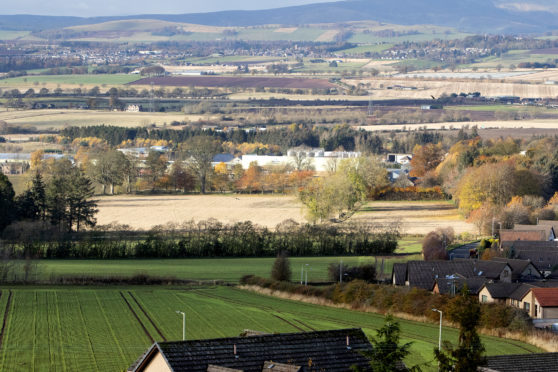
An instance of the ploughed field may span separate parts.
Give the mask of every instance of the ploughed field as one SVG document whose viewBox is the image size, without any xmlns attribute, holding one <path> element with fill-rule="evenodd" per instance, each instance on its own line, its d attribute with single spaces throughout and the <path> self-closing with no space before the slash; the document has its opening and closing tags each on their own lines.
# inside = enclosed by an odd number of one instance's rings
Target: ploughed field
<svg viewBox="0 0 558 372">
<path fill-rule="evenodd" d="M 186 87 L 190 86 L 203 87 L 228 87 L 251 88 L 279 88 L 302 89 L 314 89 L 333 88 L 336 86 L 325 79 L 297 78 L 271 77 L 233 77 L 211 76 L 166 76 L 162 77 L 155 77 L 145 78 L 128 83 L 128 85 L 142 85 L 169 86 Z"/>
<path fill-rule="evenodd" d="M 21 287 L 9 288 L 3 287 L 0 298 L 0 312 L 3 322 L 0 338 L 0 371 L 122 371 L 130 365 L 155 341 L 180 340 L 182 335 L 182 317 L 175 312 L 179 310 L 186 313 L 186 339 L 199 339 L 238 336 L 245 328 L 267 332 L 292 332 L 359 327 L 370 337 L 383 323 L 383 316 L 274 298 L 229 287 L 196 288 L 160 287 L 115 287 L 93 288 L 73 287 L 41 288 Z M 401 320 L 403 342 L 413 341 L 412 353 L 406 362 L 413 364 L 431 360 L 438 338 L 438 325 Z M 489 355 L 540 352 L 537 348 L 523 343 L 490 337 L 482 337 Z M 457 329 L 443 328 L 443 339 L 457 342 Z M 435 370 L 435 363 L 431 363 L 430 370 Z"/>
</svg>

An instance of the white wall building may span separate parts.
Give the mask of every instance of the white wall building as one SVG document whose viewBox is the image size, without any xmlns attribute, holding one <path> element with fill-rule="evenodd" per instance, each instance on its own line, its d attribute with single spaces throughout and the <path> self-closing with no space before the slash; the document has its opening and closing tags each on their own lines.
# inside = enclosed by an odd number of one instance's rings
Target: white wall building
<svg viewBox="0 0 558 372">
<path fill-rule="evenodd" d="M 289 149 L 286 156 L 255 155 L 251 154 L 242 156 L 242 165 L 243 169 L 248 169 L 251 163 L 255 162 L 260 166 L 270 166 L 289 165 L 296 167 L 297 162 L 302 158 L 304 162 L 308 163 L 310 168 L 318 172 L 324 172 L 330 170 L 335 163 L 342 159 L 357 158 L 361 156 L 361 152 L 333 151 L 323 151 L 325 150 L 320 148 L 314 149 L 304 149 L 299 148 L 295 149 Z"/>
</svg>

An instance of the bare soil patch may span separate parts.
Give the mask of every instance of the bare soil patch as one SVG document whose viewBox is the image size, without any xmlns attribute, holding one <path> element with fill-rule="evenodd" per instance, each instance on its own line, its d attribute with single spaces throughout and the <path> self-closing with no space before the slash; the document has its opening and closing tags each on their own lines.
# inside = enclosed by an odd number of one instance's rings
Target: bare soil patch
<svg viewBox="0 0 558 372">
<path fill-rule="evenodd" d="M 296 78 L 252 77 L 235 77 L 213 76 L 182 76 L 171 77 L 167 76 L 165 77 L 154 77 L 141 79 L 128 84 L 131 85 L 151 85 L 152 83 L 157 86 L 175 86 L 186 87 L 190 86 L 211 87 L 230 87 L 253 88 L 263 87 L 274 88 L 309 89 L 316 88 L 332 88 L 336 86 L 325 79 Z"/>
</svg>

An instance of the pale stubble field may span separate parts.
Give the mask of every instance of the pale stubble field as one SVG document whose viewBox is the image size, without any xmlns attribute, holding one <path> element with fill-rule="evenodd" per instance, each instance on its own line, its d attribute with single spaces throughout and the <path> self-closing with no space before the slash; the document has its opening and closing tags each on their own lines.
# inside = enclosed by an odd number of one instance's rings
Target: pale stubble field
<svg viewBox="0 0 558 372">
<path fill-rule="evenodd" d="M 254 224 L 273 228 L 288 218 L 301 223 L 306 222 L 304 206 L 293 196 L 253 195 L 193 195 L 135 196 L 121 195 L 99 197 L 97 221 L 102 225 L 113 223 L 124 224 L 136 229 L 149 229 L 157 225 L 164 225 L 170 223 L 180 224 L 192 220 L 196 222 L 213 218 L 225 223 L 232 223 L 251 220 Z M 381 225 L 399 223 L 403 234 L 425 234 L 439 227 L 452 226 L 456 233 L 468 232 L 475 233 L 473 224 L 466 223 L 455 207 L 450 203 L 442 201 L 438 202 L 374 202 L 369 203 L 353 216 L 353 220 L 377 223 Z"/>
</svg>

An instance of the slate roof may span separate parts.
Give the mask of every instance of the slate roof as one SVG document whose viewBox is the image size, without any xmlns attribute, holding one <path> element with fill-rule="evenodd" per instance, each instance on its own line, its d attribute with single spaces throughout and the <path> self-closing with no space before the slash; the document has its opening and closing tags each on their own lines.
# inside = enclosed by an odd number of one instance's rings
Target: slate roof
<svg viewBox="0 0 558 372">
<path fill-rule="evenodd" d="M 526 241 L 522 240 L 514 241 L 501 241 L 500 246 L 505 249 L 509 249 L 513 247 L 515 250 L 532 249 L 539 249 L 543 250 L 550 249 L 558 249 L 558 241 Z"/>
<path fill-rule="evenodd" d="M 499 356 L 490 356 L 486 358 L 487 363 L 484 367 L 484 371 L 491 370 L 489 371 L 508 372 L 554 372 L 558 371 L 558 353 L 540 353 L 536 354 L 505 355 Z"/>
<path fill-rule="evenodd" d="M 278 334 L 257 336 L 170 342 L 160 342 L 153 344 L 146 354 L 131 367 L 128 371 L 136 371 L 157 352 L 160 352 L 174 372 L 188 371 L 193 372 L 205 372 L 210 364 L 218 366 L 242 370 L 246 372 L 261 372 L 264 362 L 268 361 L 301 366 L 304 372 L 327 370 L 332 372 L 349 370 L 351 366 L 356 365 L 366 370 L 369 366 L 369 361 L 358 351 L 371 349 L 371 345 L 361 329 L 343 329 L 339 330 Z M 347 345 L 347 336 L 349 341 L 349 349 Z M 233 353 L 236 345 L 236 355 Z"/>
<path fill-rule="evenodd" d="M 485 260 L 476 261 L 476 270 L 479 275 L 489 279 L 499 279 L 501 274 L 508 265 L 506 262 L 489 261 Z M 510 268 L 511 270 L 511 265 Z"/>
<path fill-rule="evenodd" d="M 515 259 L 496 257 L 492 257 L 491 261 L 506 263 L 511 267 L 512 271 L 512 280 L 518 280 L 525 269 L 531 264 L 530 260 Z M 533 276 L 537 277 L 541 276 L 540 272 L 538 273 L 533 273 Z"/>
<path fill-rule="evenodd" d="M 492 298 L 499 299 L 506 299 L 510 297 L 512 293 L 518 289 L 522 285 L 519 283 L 511 283 L 499 282 L 497 283 L 486 283 L 485 287 L 486 287 Z"/>
<path fill-rule="evenodd" d="M 515 252 L 515 257 L 521 259 L 530 260 L 533 265 L 540 271 L 544 271 L 551 270 L 554 266 L 558 265 L 558 249 L 546 250 L 531 250 L 523 249 Z"/>
<path fill-rule="evenodd" d="M 461 260 L 457 261 L 408 261 L 407 266 L 407 279 L 411 287 L 419 287 L 430 291 L 433 289 L 436 279 L 456 275 L 460 276 L 464 278 L 468 278 L 477 276 L 474 269 L 474 263 L 470 260 Z"/>
<path fill-rule="evenodd" d="M 529 291 L 533 288 L 534 288 L 534 285 L 530 284 L 522 283 L 518 288 L 509 295 L 509 298 L 514 300 L 518 300 L 518 301 L 522 300 Z"/>
<path fill-rule="evenodd" d="M 558 307 L 558 288 L 532 288 L 531 290 L 537 300 L 542 307 Z"/>
<path fill-rule="evenodd" d="M 393 264 L 392 273 L 392 283 L 396 285 L 405 285 L 406 276 L 407 268 L 407 263 L 395 263 Z"/>
<path fill-rule="evenodd" d="M 465 284 L 466 284 L 470 294 L 478 295 L 478 294 L 483 286 L 487 281 L 487 278 L 477 277 L 472 278 L 459 278 L 454 280 L 453 282 L 455 286 L 455 293 L 459 293 Z M 452 281 L 443 279 L 435 279 L 438 286 L 438 290 L 440 294 L 451 294 Z"/>
<path fill-rule="evenodd" d="M 268 371 L 273 372 L 273 371 L 278 372 L 298 372 L 302 370 L 302 367 L 288 364 L 277 363 L 272 361 L 266 361 L 263 367 L 262 372 Z"/>
</svg>

